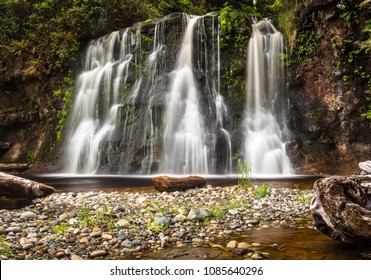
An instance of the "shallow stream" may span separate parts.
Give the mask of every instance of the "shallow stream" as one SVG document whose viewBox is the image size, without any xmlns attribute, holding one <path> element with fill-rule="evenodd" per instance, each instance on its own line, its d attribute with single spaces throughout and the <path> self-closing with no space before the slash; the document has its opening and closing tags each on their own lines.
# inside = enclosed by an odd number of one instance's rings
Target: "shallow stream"
<svg viewBox="0 0 371 280">
<path fill-rule="evenodd" d="M 259 251 L 268 253 L 266 259 L 283 260 L 317 260 L 328 259 L 333 260 L 342 259 L 346 260 L 371 259 L 370 248 L 360 248 L 335 241 L 313 229 L 310 215 L 298 219 L 295 223 L 295 227 L 275 228 L 253 228 L 246 232 L 242 232 L 237 235 L 232 235 L 229 239 L 224 241 L 226 245 L 231 239 L 240 242 L 255 243 Z M 152 186 L 150 176 L 80 176 L 58 175 L 40 175 L 36 176 L 28 176 L 28 178 L 56 187 L 57 192 L 88 192 L 92 191 L 115 192 L 133 192 L 146 193 L 157 192 Z M 244 259 L 247 255 L 241 256 L 231 251 L 219 248 L 211 248 L 212 244 L 205 244 L 199 247 L 192 245 L 180 248 L 166 248 L 153 252 L 146 252 L 136 257 L 142 259 Z M 272 188 L 290 188 L 311 189 L 318 176 L 296 176 L 283 178 L 257 178 L 252 184 L 267 184 Z M 25 199 L 10 199 L 0 198 L 0 209 L 14 209 L 23 207 L 33 202 Z M 214 186 L 232 185 L 237 183 L 236 176 L 207 176 L 207 183 Z"/>
</svg>

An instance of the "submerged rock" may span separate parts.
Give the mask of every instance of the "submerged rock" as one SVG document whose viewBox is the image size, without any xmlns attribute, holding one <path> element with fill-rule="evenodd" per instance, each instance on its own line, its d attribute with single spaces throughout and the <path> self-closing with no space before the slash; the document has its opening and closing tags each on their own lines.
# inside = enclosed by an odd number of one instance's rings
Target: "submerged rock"
<svg viewBox="0 0 371 280">
<path fill-rule="evenodd" d="M 312 217 L 315 225 L 320 232 L 329 236 L 334 239 L 347 243 L 362 244 L 367 243 L 371 243 L 371 188 L 367 186 L 362 186 L 359 179 L 350 177 L 331 177 L 317 180 L 314 184 L 315 197 L 312 199 L 311 206 Z"/>
</svg>

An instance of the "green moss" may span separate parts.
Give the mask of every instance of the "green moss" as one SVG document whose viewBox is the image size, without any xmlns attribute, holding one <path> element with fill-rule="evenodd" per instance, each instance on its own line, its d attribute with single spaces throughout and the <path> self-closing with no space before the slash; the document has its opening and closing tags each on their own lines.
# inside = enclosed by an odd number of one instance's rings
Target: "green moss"
<svg viewBox="0 0 371 280">
<path fill-rule="evenodd" d="M 67 121 L 68 114 L 71 108 L 72 104 L 74 89 L 73 84 L 72 71 L 70 70 L 68 74 L 64 79 L 65 84 L 69 87 L 63 92 L 63 106 L 61 110 L 57 112 L 58 124 L 57 122 L 56 131 L 56 138 L 58 142 L 62 142 L 62 133 Z M 63 90 L 59 89 L 54 91 L 54 96 L 57 98 L 61 96 L 62 95 L 62 91 Z"/>
<path fill-rule="evenodd" d="M 258 11 L 254 8 L 249 6 L 243 5 L 240 10 L 226 4 L 220 12 L 220 25 L 222 33 L 220 40 L 220 45 L 221 49 L 226 49 L 232 47 L 238 49 L 242 49 L 246 48 L 250 35 L 250 29 L 245 25 L 249 22 L 249 17 L 255 15 L 259 15 Z"/>
</svg>

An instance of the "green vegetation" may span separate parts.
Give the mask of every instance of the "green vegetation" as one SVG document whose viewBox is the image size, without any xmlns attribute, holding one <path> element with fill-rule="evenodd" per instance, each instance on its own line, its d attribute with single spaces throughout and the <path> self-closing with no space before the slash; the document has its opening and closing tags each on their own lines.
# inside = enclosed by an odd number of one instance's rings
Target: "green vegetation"
<svg viewBox="0 0 371 280">
<path fill-rule="evenodd" d="M 230 5 L 227 2 L 223 8 L 220 12 L 220 26 L 222 31 L 222 35 L 220 41 L 220 48 L 224 49 L 232 46 L 237 49 L 245 49 L 250 36 L 249 19 L 252 16 L 259 16 L 260 14 L 256 8 L 241 3 L 238 7 L 235 8 Z"/>
<path fill-rule="evenodd" d="M 53 232 L 57 234 L 58 235 L 63 235 L 65 231 L 67 231 L 70 227 L 67 223 L 63 222 L 62 223 L 55 225 L 52 227 Z"/>
<path fill-rule="evenodd" d="M 253 179 L 252 175 L 252 171 L 250 163 L 245 160 L 239 159 L 241 158 L 236 158 L 237 164 L 237 174 L 236 176 L 238 180 L 238 186 L 243 188 L 247 188 L 251 187 L 251 182 Z"/>
<path fill-rule="evenodd" d="M 255 197 L 259 198 L 263 198 L 267 196 L 269 193 L 268 186 L 269 188 L 268 184 L 264 184 L 259 186 L 254 190 L 254 193 Z"/>
<path fill-rule="evenodd" d="M 217 205 L 212 205 L 208 210 L 210 213 L 212 218 L 217 219 L 221 219 L 226 215 L 229 210 L 241 208 L 247 208 L 251 207 L 251 205 L 247 199 L 239 198 L 235 198 L 231 197 L 233 198 L 229 200 L 224 200 Z"/>
<path fill-rule="evenodd" d="M 11 259 L 14 258 L 14 255 L 11 249 L 5 240 L 3 236 L 0 236 L 0 256 L 3 256 L 7 258 L 7 259 Z"/>
<path fill-rule="evenodd" d="M 155 232 L 157 234 L 161 232 L 168 227 L 161 224 L 157 224 L 154 222 L 149 221 L 147 224 L 147 228 L 151 231 Z"/>
<path fill-rule="evenodd" d="M 321 35 L 316 32 L 316 30 L 305 30 L 299 34 L 295 42 L 296 45 L 294 50 L 293 55 L 294 60 L 300 63 L 304 64 L 310 56 L 314 54 L 314 53 L 318 47 L 320 39 L 321 39 Z"/>
<path fill-rule="evenodd" d="M 300 202 L 304 204 L 306 204 L 310 203 L 312 198 L 313 198 L 313 194 L 310 191 L 304 190 L 301 189 L 300 186 L 296 185 L 296 192 L 298 196 Z"/>
<path fill-rule="evenodd" d="M 291 52 L 294 47 L 296 36 L 296 20 L 295 16 L 298 9 L 298 1 L 294 0 L 288 0 L 284 1 L 280 0 L 275 0 L 273 4 L 268 7 L 270 11 L 269 12 L 271 15 L 273 21 L 277 23 L 277 28 L 284 34 L 289 46 Z"/>
<path fill-rule="evenodd" d="M 347 69 L 352 69 L 343 75 L 342 77 L 344 85 L 348 87 L 347 94 L 353 94 L 354 82 L 363 92 L 363 96 L 369 109 L 365 112 L 361 113 L 361 116 L 371 121 L 371 74 L 366 70 L 369 67 L 366 62 L 371 53 L 371 21 L 367 15 L 365 19 L 359 16 L 362 14 L 369 14 L 371 11 L 371 6 L 370 1 L 364 1 L 358 5 L 354 5 L 349 9 L 343 12 L 340 16 L 348 30 L 342 39 L 343 44 L 341 49 L 344 59 L 342 66 Z M 361 40 L 355 37 L 359 31 L 359 27 L 364 35 Z"/>
<path fill-rule="evenodd" d="M 62 138 L 62 133 L 65 126 L 67 122 L 67 118 L 69 111 L 72 106 L 72 102 L 74 89 L 73 84 L 72 71 L 69 71 L 67 76 L 64 79 L 65 85 L 66 83 L 67 88 L 63 94 L 63 106 L 61 110 L 57 112 L 58 123 L 56 129 L 56 137 L 57 141 L 61 142 Z M 62 95 L 62 91 L 60 89 L 55 91 L 54 92 L 54 96 L 57 97 L 61 95 Z"/>
<path fill-rule="evenodd" d="M 79 208 L 78 212 L 78 216 L 80 220 L 78 224 L 80 228 L 85 228 L 83 227 L 91 228 L 95 226 L 97 226 L 105 228 L 109 230 L 113 229 L 116 221 L 112 213 L 112 212 L 113 211 L 108 209 L 107 205 L 104 204 L 100 207 L 94 210 L 95 209 L 91 209 L 85 204 Z"/>
</svg>

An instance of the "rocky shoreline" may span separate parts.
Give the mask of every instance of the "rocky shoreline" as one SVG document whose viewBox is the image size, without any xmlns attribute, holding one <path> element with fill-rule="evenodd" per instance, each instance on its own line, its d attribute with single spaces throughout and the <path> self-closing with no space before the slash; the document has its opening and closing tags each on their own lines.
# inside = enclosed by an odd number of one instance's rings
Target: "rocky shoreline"
<svg viewBox="0 0 371 280">
<path fill-rule="evenodd" d="M 285 188 L 269 188 L 265 186 L 246 188 L 236 186 L 216 187 L 209 185 L 203 188 L 171 193 L 153 191 L 149 193 L 119 192 L 56 193 L 44 198 L 36 199 L 32 205 L 16 210 L 0 210 L 0 241 L 2 246 L 0 259 L 139 259 L 149 253 L 169 248 L 203 247 L 232 252 L 247 259 L 256 259 L 269 258 L 269 254 L 260 250 L 260 244 L 255 242 L 237 242 L 233 236 L 247 236 L 252 229 L 300 227 L 313 229 L 309 206 L 310 199 L 313 195 L 312 190 L 305 190 Z M 270 246 L 279 246 L 277 243 Z"/>
</svg>

